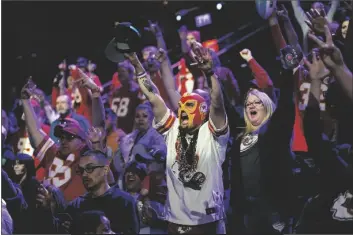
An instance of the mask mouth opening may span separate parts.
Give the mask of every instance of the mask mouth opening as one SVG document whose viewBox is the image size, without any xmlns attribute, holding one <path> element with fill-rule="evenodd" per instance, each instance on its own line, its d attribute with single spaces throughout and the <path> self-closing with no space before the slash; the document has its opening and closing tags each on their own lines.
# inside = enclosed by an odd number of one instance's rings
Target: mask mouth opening
<svg viewBox="0 0 353 235">
<path fill-rule="evenodd" d="M 186 112 L 184 111 L 181 112 L 181 117 L 179 118 L 183 121 L 186 120 L 190 119 L 189 118 Z"/>
</svg>

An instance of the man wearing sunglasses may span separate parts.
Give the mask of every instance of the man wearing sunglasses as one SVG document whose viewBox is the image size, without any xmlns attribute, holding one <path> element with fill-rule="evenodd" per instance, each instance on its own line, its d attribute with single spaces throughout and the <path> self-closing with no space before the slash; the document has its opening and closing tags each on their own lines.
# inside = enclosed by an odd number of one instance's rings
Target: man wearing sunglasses
<svg viewBox="0 0 353 235">
<path fill-rule="evenodd" d="M 75 227 L 75 222 L 80 218 L 80 214 L 86 211 L 97 210 L 103 212 L 110 221 L 112 230 L 118 233 L 129 234 L 139 234 L 139 222 L 136 204 L 134 198 L 125 192 L 121 191 L 117 186 L 110 187 L 108 181 L 109 165 L 109 161 L 107 157 L 103 152 L 96 150 L 89 150 L 82 155 L 79 160 L 79 163 L 76 169 L 77 175 L 81 176 L 84 187 L 87 189 L 87 193 L 77 198 L 69 204 L 66 211 L 70 214 L 74 221 L 71 231 L 75 231 L 80 228 Z"/>
<path fill-rule="evenodd" d="M 31 95 L 31 90 L 26 83 L 21 92 L 21 99 L 23 106 L 25 117 L 26 126 L 28 129 L 29 134 L 32 139 L 33 146 L 35 150 L 34 155 L 40 162 L 40 166 L 45 167 L 45 177 L 44 182 L 61 189 L 66 200 L 70 201 L 86 192 L 85 188 L 82 183 L 81 178 L 76 174 L 75 170 L 80 156 L 80 152 L 87 146 L 86 138 L 87 138 L 85 133 L 76 120 L 69 118 L 63 119 L 60 124 L 55 127 L 54 132 L 55 136 L 61 140 L 56 145 L 51 138 L 42 131 L 37 121 L 37 118 L 29 99 Z"/>
</svg>

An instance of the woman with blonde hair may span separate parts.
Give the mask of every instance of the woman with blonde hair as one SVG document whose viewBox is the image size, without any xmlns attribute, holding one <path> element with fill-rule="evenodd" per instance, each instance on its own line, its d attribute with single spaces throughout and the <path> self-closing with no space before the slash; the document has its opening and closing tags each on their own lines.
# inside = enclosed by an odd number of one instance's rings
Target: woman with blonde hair
<svg viewBox="0 0 353 235">
<path fill-rule="evenodd" d="M 235 145 L 240 147 L 232 156 L 232 181 L 231 203 L 233 214 L 232 225 L 236 231 L 240 228 L 240 234 L 275 234 L 282 233 L 288 216 L 288 208 L 290 196 L 288 185 L 290 185 L 291 173 L 290 160 L 291 162 L 291 152 L 290 145 L 294 120 L 293 83 L 293 72 L 286 70 L 282 72 L 280 89 L 281 93 L 277 107 L 267 94 L 256 89 L 250 89 L 245 98 L 244 109 L 245 130 L 237 135 L 236 141 Z"/>
</svg>

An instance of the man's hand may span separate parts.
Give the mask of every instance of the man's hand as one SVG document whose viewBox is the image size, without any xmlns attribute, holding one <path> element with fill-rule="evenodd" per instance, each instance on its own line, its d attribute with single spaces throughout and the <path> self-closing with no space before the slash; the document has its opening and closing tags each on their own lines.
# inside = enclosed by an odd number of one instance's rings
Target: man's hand
<svg viewBox="0 0 353 235">
<path fill-rule="evenodd" d="M 213 68 L 213 62 L 208 48 L 204 48 L 199 42 L 193 42 L 191 46 L 191 58 L 193 58 L 194 62 L 194 63 L 190 65 L 197 67 L 204 72 L 206 72 L 206 73 L 212 70 Z"/>
<path fill-rule="evenodd" d="M 93 79 L 92 79 L 79 68 L 75 66 L 70 66 L 69 69 L 74 72 L 72 73 L 77 73 L 77 79 L 74 80 L 74 84 L 78 87 L 85 87 L 89 89 L 93 92 L 100 92 L 100 88 L 94 83 Z"/>
<path fill-rule="evenodd" d="M 159 61 L 161 63 L 167 59 L 167 52 L 163 49 L 161 48 L 160 47 L 155 55 L 155 59 Z"/>
<path fill-rule="evenodd" d="M 162 35 L 162 32 L 157 22 L 153 23 L 151 23 L 153 22 L 149 20 L 148 23 L 149 21 L 149 27 L 146 27 L 147 30 L 151 32 L 156 36 L 158 36 Z"/>
<path fill-rule="evenodd" d="M 102 142 L 104 139 L 104 135 L 103 131 L 99 128 L 96 128 L 92 126 L 92 127 L 89 128 L 88 131 L 87 135 L 90 142 L 93 143 Z"/>
<path fill-rule="evenodd" d="M 36 90 L 36 84 L 33 82 L 31 76 L 28 80 L 28 81 L 23 87 L 21 90 L 21 99 L 31 99 L 29 98 L 33 95 L 35 88 Z"/>
<path fill-rule="evenodd" d="M 179 35 L 179 36 L 181 40 L 186 40 L 188 31 L 187 27 L 184 25 L 183 26 L 182 25 L 178 31 Z"/>
<path fill-rule="evenodd" d="M 304 57 L 304 62 L 307 67 L 308 67 L 309 73 L 311 80 L 321 80 L 328 76 L 330 72 L 329 71 L 325 66 L 318 54 L 319 53 L 318 49 L 313 49 L 312 54 L 313 56 L 312 63 L 305 58 Z"/>
<path fill-rule="evenodd" d="M 324 27 L 329 25 L 328 19 L 327 19 L 325 10 L 321 9 L 323 10 L 319 11 L 315 9 L 311 9 L 310 12 L 306 12 L 306 14 L 309 20 L 305 20 L 305 22 L 309 27 L 312 31 L 318 34 L 323 34 L 325 33 L 325 29 Z"/>
<path fill-rule="evenodd" d="M 334 45 L 330 31 L 327 25 L 324 26 L 326 38 L 326 42 L 321 41 L 318 37 L 311 33 L 308 34 L 311 39 L 316 42 L 319 47 L 319 51 L 320 57 L 322 61 L 329 70 L 332 70 L 340 66 L 344 65 L 343 57 L 341 51 Z"/>
<path fill-rule="evenodd" d="M 38 205 L 45 209 L 50 209 L 51 202 L 52 198 L 48 190 L 41 184 L 38 189 L 38 193 L 36 199 L 38 203 Z"/>
<path fill-rule="evenodd" d="M 281 8 L 281 9 L 273 12 L 276 12 L 280 19 L 284 21 L 290 21 L 290 20 L 287 9 L 286 9 L 284 5 L 282 3 Z"/>
<path fill-rule="evenodd" d="M 253 58 L 252 55 L 251 51 L 248 49 L 242 49 L 244 50 L 240 51 L 240 56 L 245 60 L 248 62 Z"/>
</svg>

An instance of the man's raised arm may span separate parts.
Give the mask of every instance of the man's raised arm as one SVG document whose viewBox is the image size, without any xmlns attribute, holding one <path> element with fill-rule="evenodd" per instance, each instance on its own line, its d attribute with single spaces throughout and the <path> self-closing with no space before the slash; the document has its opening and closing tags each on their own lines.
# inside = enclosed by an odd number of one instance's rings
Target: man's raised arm
<svg viewBox="0 0 353 235">
<path fill-rule="evenodd" d="M 222 92 L 220 84 L 218 78 L 215 74 L 213 70 L 212 59 L 208 49 L 207 48 L 203 48 L 201 44 L 197 43 L 192 43 L 192 50 L 196 56 L 194 58 L 196 62 L 198 67 L 202 70 L 207 79 L 208 84 L 210 89 L 211 104 L 210 109 L 210 118 L 212 122 L 216 129 L 223 129 L 227 122 L 226 114 L 224 105 Z"/>
<path fill-rule="evenodd" d="M 32 137 L 34 146 L 32 147 L 36 148 L 38 147 L 45 137 L 45 133 L 42 131 L 40 126 L 38 122 L 36 121 L 38 120 L 32 106 L 30 102 L 30 98 L 31 94 L 35 88 L 35 86 L 31 80 L 22 88 L 21 95 L 21 99 L 25 116 L 25 122 L 30 136 Z"/>
<path fill-rule="evenodd" d="M 156 87 L 149 77 L 148 76 L 144 68 L 138 58 L 136 54 L 137 53 L 131 53 L 129 54 L 125 54 L 125 55 L 130 61 L 133 66 L 134 66 L 138 82 L 140 88 L 143 93 L 151 103 L 153 107 L 153 111 L 156 123 L 157 123 L 162 120 L 162 119 L 165 115 L 167 112 L 167 108 L 162 98 L 158 95 L 158 91 Z"/>
</svg>

